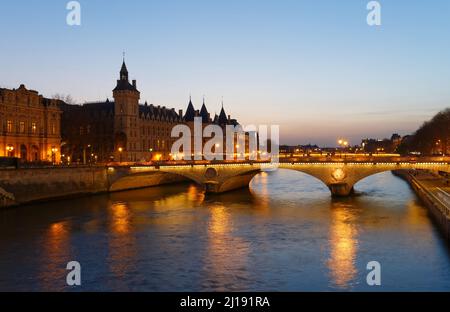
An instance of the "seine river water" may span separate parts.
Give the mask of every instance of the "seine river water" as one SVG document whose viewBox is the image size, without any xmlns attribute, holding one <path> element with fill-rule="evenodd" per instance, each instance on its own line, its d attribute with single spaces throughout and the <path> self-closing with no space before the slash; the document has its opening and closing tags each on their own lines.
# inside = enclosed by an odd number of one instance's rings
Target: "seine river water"
<svg viewBox="0 0 450 312">
<path fill-rule="evenodd" d="M 369 177 L 356 185 L 357 193 L 354 197 L 345 199 L 332 199 L 328 190 L 318 181 L 302 173 L 281 170 L 276 172 L 262 173 L 255 177 L 249 189 L 208 197 L 194 185 L 174 185 L 25 206 L 0 212 L 0 291 L 41 291 L 73 290 L 78 291 L 315 291 L 368 290 L 429 291 L 450 290 L 450 250 L 433 223 L 426 209 L 419 201 L 406 183 L 388 172 Z M 66 263 L 74 260 L 80 262 L 82 285 L 75 288 L 66 286 Z M 366 282 L 368 261 L 378 261 L 381 265 L 381 287 L 369 287 Z"/>
</svg>

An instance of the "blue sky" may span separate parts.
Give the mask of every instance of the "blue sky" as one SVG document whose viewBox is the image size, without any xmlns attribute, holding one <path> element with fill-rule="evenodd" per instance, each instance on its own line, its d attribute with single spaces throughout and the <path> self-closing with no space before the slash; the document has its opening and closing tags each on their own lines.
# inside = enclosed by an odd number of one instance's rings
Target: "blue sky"
<svg viewBox="0 0 450 312">
<path fill-rule="evenodd" d="M 79 102 L 110 98 L 121 64 L 122 52 L 126 50 L 126 59 L 131 79 L 137 79 L 142 101 L 185 110 L 190 93 L 198 110 L 204 94 L 211 114 L 219 111 L 222 95 L 226 110 L 245 124 L 279 124 L 282 143 L 318 143 L 322 145 L 334 145 L 337 137 L 344 137 L 356 144 L 363 137 L 385 137 L 394 132 L 404 134 L 414 131 L 423 121 L 450 104 L 450 0 L 421 1 L 417 0 L 381 0 L 383 26 L 369 27 L 366 22 L 368 0 L 226 0 L 195 0 L 123 1 L 81 0 L 82 25 L 71 27 L 66 24 L 66 1 L 2 0 L 0 12 L 0 86 L 11 88 L 23 83 L 48 97 L 56 93 L 69 94 Z"/>
</svg>

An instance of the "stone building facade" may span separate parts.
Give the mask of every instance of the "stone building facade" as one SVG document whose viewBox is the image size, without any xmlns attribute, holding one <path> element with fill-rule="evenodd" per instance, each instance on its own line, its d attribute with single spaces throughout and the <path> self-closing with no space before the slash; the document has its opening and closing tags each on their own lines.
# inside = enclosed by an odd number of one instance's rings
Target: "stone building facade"
<svg viewBox="0 0 450 312">
<path fill-rule="evenodd" d="M 61 142 L 60 127 L 60 123 L 61 113 L 58 100 L 45 98 L 36 91 L 26 89 L 25 85 L 20 85 L 19 89 L 0 89 L 0 129 L 1 133 L 0 142 L 0 157 L 13 157 L 20 158 L 22 162 L 49 162 L 58 163 L 60 160 L 60 146 Z"/>
<path fill-rule="evenodd" d="M 173 108 L 169 108 L 140 102 L 140 93 L 137 88 L 136 80 L 130 81 L 128 71 L 124 61 L 120 71 L 119 78 L 113 91 L 113 101 L 108 100 L 101 102 L 86 103 L 82 105 L 71 105 L 61 102 L 62 118 L 62 148 L 64 156 L 64 161 L 85 163 L 113 161 L 118 162 L 129 162 L 157 160 L 168 160 L 172 158 L 171 151 L 172 145 L 177 138 L 171 138 L 171 132 L 173 127 L 180 124 L 186 124 L 190 126 L 193 122 L 195 117 L 202 117 L 204 125 L 214 123 L 222 125 L 229 124 L 237 124 L 237 121 L 226 115 L 223 106 L 219 116 L 211 118 L 204 103 L 200 111 L 194 109 L 192 102 L 190 100 L 185 116 L 182 110 L 177 111 Z"/>
</svg>

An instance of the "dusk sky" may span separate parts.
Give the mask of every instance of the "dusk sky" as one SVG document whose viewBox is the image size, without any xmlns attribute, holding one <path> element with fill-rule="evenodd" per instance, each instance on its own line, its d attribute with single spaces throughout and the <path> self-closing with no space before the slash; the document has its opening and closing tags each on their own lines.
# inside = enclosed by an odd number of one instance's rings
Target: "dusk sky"
<svg viewBox="0 0 450 312">
<path fill-rule="evenodd" d="M 281 143 L 335 145 L 338 137 L 348 138 L 352 144 L 358 144 L 363 137 L 388 137 L 394 132 L 405 134 L 412 132 L 424 121 L 450 104 L 450 0 L 430 1 L 382 0 L 382 27 L 369 27 L 366 22 L 368 0 L 323 1 L 311 0 L 205 0 L 123 1 L 81 0 L 81 26 L 67 26 L 66 21 L 66 1 L 15 0 L 1 2 L 0 19 L 0 87 L 16 88 L 22 83 L 48 97 L 56 93 L 69 94 L 79 103 L 111 98 L 122 60 L 122 52 L 126 50 L 126 61 L 131 79 L 136 79 L 142 102 L 185 110 L 190 93 L 198 110 L 204 94 L 209 111 L 219 113 L 222 95 L 227 112 L 244 124 L 280 124 Z"/>
</svg>

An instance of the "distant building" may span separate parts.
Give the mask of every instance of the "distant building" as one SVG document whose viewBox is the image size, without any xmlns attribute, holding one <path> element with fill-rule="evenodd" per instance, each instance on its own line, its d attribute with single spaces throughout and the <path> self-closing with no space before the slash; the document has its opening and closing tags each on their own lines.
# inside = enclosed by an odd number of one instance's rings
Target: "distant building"
<svg viewBox="0 0 450 312">
<path fill-rule="evenodd" d="M 384 138 L 386 139 L 366 139 L 362 140 L 361 147 L 364 152 L 369 153 L 393 153 L 395 152 L 402 141 L 402 137 L 401 136 L 397 134 L 393 134 L 390 139 Z"/>
<path fill-rule="evenodd" d="M 0 156 L 7 157 L 15 157 L 19 158 L 24 162 L 59 162 L 60 158 L 60 146 L 61 142 L 60 125 L 61 112 L 58 106 L 60 102 L 57 100 L 45 98 L 36 91 L 28 90 L 23 84 L 17 89 L 0 89 L 0 128 L 1 132 L 0 145 Z"/>
<path fill-rule="evenodd" d="M 393 151 L 396 151 L 398 147 L 401 143 L 402 141 L 402 137 L 398 134 L 396 133 L 391 136 L 391 140 L 393 147 Z"/>
<path fill-rule="evenodd" d="M 297 145 L 293 146 L 287 145 L 280 145 L 279 150 L 280 155 L 288 157 L 296 155 L 305 155 L 317 153 L 321 153 L 323 151 L 322 150 L 319 146 L 315 145 L 309 144 L 307 145 Z"/>
<path fill-rule="evenodd" d="M 119 78 L 113 91 L 113 101 L 107 100 L 103 102 L 86 103 L 82 105 L 70 105 L 65 103 L 61 104 L 62 114 L 62 128 L 63 148 L 66 161 L 76 161 L 86 163 L 100 161 L 119 161 L 128 162 L 158 160 L 167 160 L 171 158 L 171 146 L 177 138 L 171 138 L 171 131 L 174 126 L 180 124 L 186 124 L 193 128 L 194 117 L 201 117 L 204 126 L 214 123 L 219 125 L 238 124 L 236 120 L 227 115 L 222 107 L 220 114 L 211 118 L 204 101 L 200 111 L 196 111 L 190 99 L 184 117 L 182 109 L 176 112 L 174 108 L 168 108 L 140 102 L 140 93 L 137 88 L 136 80 L 129 81 L 129 75 L 125 62 L 123 62 Z"/>
</svg>

